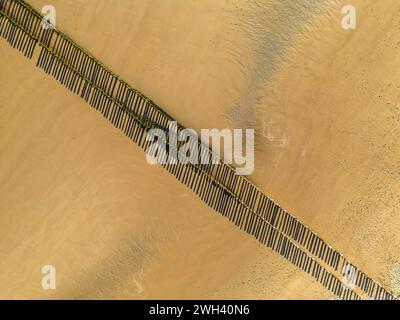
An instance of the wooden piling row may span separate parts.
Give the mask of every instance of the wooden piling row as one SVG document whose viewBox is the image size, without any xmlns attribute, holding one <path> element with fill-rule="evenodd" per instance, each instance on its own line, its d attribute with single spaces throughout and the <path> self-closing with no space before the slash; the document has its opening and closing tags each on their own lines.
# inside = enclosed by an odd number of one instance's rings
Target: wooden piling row
<svg viewBox="0 0 400 320">
<path fill-rule="evenodd" d="M 262 243 L 280 254 L 293 264 L 305 271 L 340 298 L 347 299 L 360 299 L 356 292 L 346 287 L 340 279 L 322 265 L 326 264 L 338 275 L 344 275 L 349 266 L 354 270 L 354 285 L 372 299 L 395 299 L 396 297 L 369 277 L 298 219 L 286 211 L 264 194 L 246 178 L 237 175 L 234 168 L 224 163 L 207 147 L 198 140 L 193 142 L 200 152 L 198 162 L 172 164 L 164 161 L 162 166 L 192 190 L 211 207 L 222 214 L 239 227 L 255 237 Z M 152 145 L 146 138 L 150 129 L 158 128 L 166 132 L 172 118 L 153 102 L 127 84 L 95 58 L 58 30 L 53 28 L 47 29 L 42 28 L 42 17 L 23 0 L 0 0 L 0 36 L 6 39 L 11 46 L 18 50 L 31 59 L 36 45 L 42 46 L 36 65 L 52 76 L 71 91 L 77 94 L 146 151 Z M 180 156 L 179 147 L 185 142 L 180 142 L 174 147 L 167 139 L 160 158 L 165 160 L 175 152 Z M 185 128 L 178 124 L 178 134 Z"/>
</svg>

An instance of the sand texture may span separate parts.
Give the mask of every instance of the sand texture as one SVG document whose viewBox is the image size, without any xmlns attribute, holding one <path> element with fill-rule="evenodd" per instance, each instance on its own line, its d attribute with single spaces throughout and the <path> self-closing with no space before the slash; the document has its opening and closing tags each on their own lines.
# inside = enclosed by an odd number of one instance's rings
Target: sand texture
<svg viewBox="0 0 400 320">
<path fill-rule="evenodd" d="M 144 93 L 188 128 L 256 128 L 255 172 L 250 179 L 285 208 L 298 217 L 368 274 L 399 295 L 400 233 L 399 204 L 400 174 L 399 157 L 400 113 L 399 98 L 400 2 L 395 0 L 369 1 L 351 1 L 357 7 L 357 30 L 346 31 L 341 28 L 341 9 L 345 1 L 143 0 L 82 0 L 70 1 L 52 0 L 57 10 L 57 26 L 130 84 Z M 181 298 L 334 299 L 332 295 L 309 276 L 237 228 L 207 206 L 161 167 L 148 165 L 143 152 L 96 112 L 0 39 L 0 298 L 123 298 Z M 42 290 L 40 268 L 47 263 L 57 267 L 57 290 Z M 38 11 L 47 1 L 29 0 Z"/>
</svg>

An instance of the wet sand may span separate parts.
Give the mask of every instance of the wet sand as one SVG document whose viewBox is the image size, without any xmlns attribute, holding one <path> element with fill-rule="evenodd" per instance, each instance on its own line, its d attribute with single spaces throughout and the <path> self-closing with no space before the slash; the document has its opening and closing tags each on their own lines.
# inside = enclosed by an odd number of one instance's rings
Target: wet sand
<svg viewBox="0 0 400 320">
<path fill-rule="evenodd" d="M 287 263 L 285 259 L 270 251 L 209 208 L 161 167 L 148 165 L 141 150 L 85 103 L 47 76 L 15 51 L 2 46 L 1 70 L 2 100 L 0 116 L 1 126 L 2 165 L 0 171 L 2 201 L 0 205 L 1 217 L 1 251 L 0 268 L 1 298 L 184 298 L 331 298 L 330 294 L 303 272 Z M 46 291 L 41 288 L 41 267 L 46 264 L 55 265 L 57 272 L 57 290 Z"/>
<path fill-rule="evenodd" d="M 397 25 L 393 20 L 400 8 L 396 1 L 357 1 L 359 24 L 357 31 L 344 31 L 340 26 L 342 1 L 263 2 L 221 1 L 216 6 L 215 1 L 119 1 L 118 5 L 98 0 L 68 2 L 55 0 L 59 27 L 133 86 L 142 91 L 186 126 L 194 128 L 256 127 L 256 173 L 250 178 L 267 193 L 308 225 L 370 275 L 398 293 L 399 221 L 396 213 L 399 205 L 398 144 L 398 54 Z M 1 40 L 1 130 L 0 186 L 2 195 L 0 281 L 5 286 L 1 297 L 158 298 L 332 298 L 328 292 L 282 258 L 266 249 L 211 210 L 159 167 L 149 167 L 142 152 L 94 111 L 44 74 Z M 58 290 L 45 293 L 40 286 L 40 267 L 49 262 L 58 269 Z M 39 9 L 45 2 L 34 0 L 29 2 Z"/>
</svg>

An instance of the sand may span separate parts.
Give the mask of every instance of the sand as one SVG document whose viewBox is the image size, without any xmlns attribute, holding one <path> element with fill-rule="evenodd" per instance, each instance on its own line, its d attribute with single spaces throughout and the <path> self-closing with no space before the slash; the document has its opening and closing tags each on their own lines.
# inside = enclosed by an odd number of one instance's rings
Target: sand
<svg viewBox="0 0 400 320">
<path fill-rule="evenodd" d="M 1 251 L 0 268 L 1 298 L 140 298 L 298 298 L 319 298 L 331 297 L 320 285 L 313 282 L 309 276 L 289 264 L 281 257 L 271 252 L 209 208 L 161 167 L 148 165 L 143 152 L 128 139 L 76 96 L 70 93 L 14 51 L 2 46 L 1 74 L 2 92 L 7 98 L 1 109 L 1 130 L 2 162 L 0 174 L 1 180 Z M 57 290 L 46 291 L 41 288 L 41 267 L 48 264 L 55 265 L 57 272 Z M 296 290 L 289 289 L 295 283 Z"/>
<path fill-rule="evenodd" d="M 356 31 L 344 31 L 340 26 L 342 1 L 267 1 L 263 2 L 225 1 L 119 1 L 117 5 L 108 1 L 96 0 L 67 2 L 52 0 L 57 9 L 58 27 L 91 52 L 125 80 L 146 94 L 186 126 L 193 128 L 256 127 L 256 173 L 250 178 L 268 194 L 297 216 L 370 275 L 398 293 L 399 223 L 397 216 L 399 179 L 397 134 L 399 117 L 397 72 L 399 41 L 396 36 L 395 18 L 400 6 L 396 1 L 355 1 L 359 16 L 359 25 Z M 13 50 L 1 39 L 0 44 L 1 55 L 0 94 L 0 195 L 0 268 L 1 298 L 192 298 L 329 299 L 333 297 L 307 275 L 265 248 L 210 209 L 160 167 L 148 165 L 142 152 L 98 114 Z M 57 291 L 44 291 L 40 285 L 43 264 L 54 264 L 57 269 Z M 38 9 L 47 2 L 33 0 L 32 4 Z"/>
</svg>

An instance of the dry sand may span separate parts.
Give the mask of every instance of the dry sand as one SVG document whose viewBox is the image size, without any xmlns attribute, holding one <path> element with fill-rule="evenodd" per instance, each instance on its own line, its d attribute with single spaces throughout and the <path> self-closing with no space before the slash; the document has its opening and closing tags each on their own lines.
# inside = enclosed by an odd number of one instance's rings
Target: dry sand
<svg viewBox="0 0 400 320">
<path fill-rule="evenodd" d="M 254 126 L 257 134 L 255 183 L 373 277 L 399 293 L 399 195 L 399 125 L 398 86 L 399 42 L 398 1 L 355 1 L 359 23 L 356 31 L 344 31 L 340 26 L 342 1 L 239 1 L 121 0 L 117 3 L 102 0 L 73 1 L 52 0 L 57 9 L 58 27 L 91 52 L 125 80 L 154 100 L 186 126 L 197 129 Z M 211 210 L 161 168 L 148 166 L 142 152 L 95 112 L 1 40 L 0 81 L 0 213 L 0 298 L 19 298 L 262 298 L 333 298 L 330 294 L 307 275 L 264 247 Z M 43 264 L 54 264 L 58 272 L 57 291 L 42 291 L 40 269 Z M 40 0 L 31 0 L 37 9 L 46 3 Z"/>
</svg>

